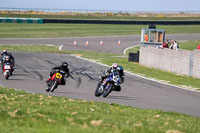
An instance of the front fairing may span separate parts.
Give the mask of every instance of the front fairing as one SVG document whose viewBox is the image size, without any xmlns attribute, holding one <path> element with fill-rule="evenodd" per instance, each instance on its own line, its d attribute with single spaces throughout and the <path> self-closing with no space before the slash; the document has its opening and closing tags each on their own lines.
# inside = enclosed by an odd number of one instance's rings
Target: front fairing
<svg viewBox="0 0 200 133">
<path fill-rule="evenodd" d="M 7 69 L 8 71 L 12 69 L 12 67 L 10 63 L 4 63 L 3 67 L 3 71 L 4 73 Z"/>
<path fill-rule="evenodd" d="M 110 80 L 112 80 L 115 84 L 116 85 L 117 85 L 121 83 L 121 79 L 118 71 L 114 71 L 116 72 L 112 72 L 110 76 Z"/>
<path fill-rule="evenodd" d="M 51 79 L 53 81 L 57 81 L 61 82 L 61 81 L 63 78 L 62 74 L 61 74 L 58 72 L 54 74 L 53 75 Z"/>
<path fill-rule="evenodd" d="M 105 80 L 104 78 L 103 84 L 105 87 L 105 88 L 111 84 L 112 83 L 115 85 L 119 85 L 121 83 L 121 79 L 119 75 L 119 73 L 117 70 L 116 72 L 112 72 Z"/>
</svg>

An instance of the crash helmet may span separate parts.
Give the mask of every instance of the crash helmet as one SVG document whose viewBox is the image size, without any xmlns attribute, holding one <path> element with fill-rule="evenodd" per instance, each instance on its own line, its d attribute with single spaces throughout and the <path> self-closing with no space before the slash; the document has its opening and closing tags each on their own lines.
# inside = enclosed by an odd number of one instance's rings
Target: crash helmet
<svg viewBox="0 0 200 133">
<path fill-rule="evenodd" d="M 65 69 L 68 68 L 68 63 L 67 62 L 63 62 L 61 66 L 62 67 Z"/>
<path fill-rule="evenodd" d="M 112 65 L 112 69 L 115 70 L 117 69 L 118 65 L 117 63 L 113 63 Z"/>
<path fill-rule="evenodd" d="M 7 54 L 7 50 L 5 48 L 2 53 L 5 54 Z"/>
<path fill-rule="evenodd" d="M 5 61 L 10 61 L 10 56 L 6 56 L 5 59 Z"/>
</svg>

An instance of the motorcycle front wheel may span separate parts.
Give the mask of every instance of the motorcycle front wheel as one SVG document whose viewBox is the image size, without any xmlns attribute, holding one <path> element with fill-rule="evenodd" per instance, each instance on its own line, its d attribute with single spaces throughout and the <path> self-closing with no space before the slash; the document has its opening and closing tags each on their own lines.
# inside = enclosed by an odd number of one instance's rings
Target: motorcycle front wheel
<svg viewBox="0 0 200 133">
<path fill-rule="evenodd" d="M 58 81 L 54 81 L 54 82 L 51 87 L 50 91 L 52 92 L 56 89 L 58 85 Z"/>
<path fill-rule="evenodd" d="M 49 92 L 53 83 L 52 81 L 48 81 L 47 84 L 47 86 L 46 91 Z"/>
<path fill-rule="evenodd" d="M 4 76 L 7 81 L 9 77 L 9 76 L 8 72 L 5 72 Z"/>
<path fill-rule="evenodd" d="M 97 97 L 101 96 L 102 92 L 100 91 L 100 87 L 97 86 L 96 90 L 95 91 L 95 96 Z"/>
<path fill-rule="evenodd" d="M 5 75 L 5 79 L 8 80 L 9 76 L 7 75 Z"/>
<path fill-rule="evenodd" d="M 105 90 L 104 89 L 103 96 L 104 98 L 108 96 L 111 92 L 112 90 L 113 84 L 110 84 L 108 88 Z"/>
</svg>

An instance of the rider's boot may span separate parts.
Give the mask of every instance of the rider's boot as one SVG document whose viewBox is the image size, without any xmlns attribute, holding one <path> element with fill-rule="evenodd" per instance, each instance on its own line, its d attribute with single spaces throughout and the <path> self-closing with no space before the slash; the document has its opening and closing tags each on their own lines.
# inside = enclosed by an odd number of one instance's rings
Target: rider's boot
<svg viewBox="0 0 200 133">
<path fill-rule="evenodd" d="M 121 90 L 121 86 L 116 86 L 114 90 L 115 91 L 116 91 L 120 92 Z"/>
</svg>

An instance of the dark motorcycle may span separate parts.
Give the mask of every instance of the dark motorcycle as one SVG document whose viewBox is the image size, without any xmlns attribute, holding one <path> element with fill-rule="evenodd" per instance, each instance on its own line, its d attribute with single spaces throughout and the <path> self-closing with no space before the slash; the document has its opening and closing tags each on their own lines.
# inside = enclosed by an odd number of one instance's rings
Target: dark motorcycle
<svg viewBox="0 0 200 133">
<path fill-rule="evenodd" d="M 99 85 L 97 85 L 95 93 L 95 96 L 98 97 L 102 95 L 103 97 L 107 97 L 117 86 L 120 86 L 121 80 L 120 75 L 119 77 L 119 72 L 117 71 L 113 72 L 108 76 L 108 77 L 104 79 L 102 83 Z"/>
<path fill-rule="evenodd" d="M 62 81 L 63 79 L 63 75 L 58 72 L 54 74 L 53 75 L 49 80 L 47 84 L 47 86 L 46 91 L 49 92 L 49 91 L 52 92 L 55 90 Z"/>
<path fill-rule="evenodd" d="M 3 74 L 6 80 L 8 80 L 8 79 L 12 74 L 12 68 L 13 70 L 11 63 L 7 62 L 8 63 L 4 63 L 3 66 Z"/>
</svg>

